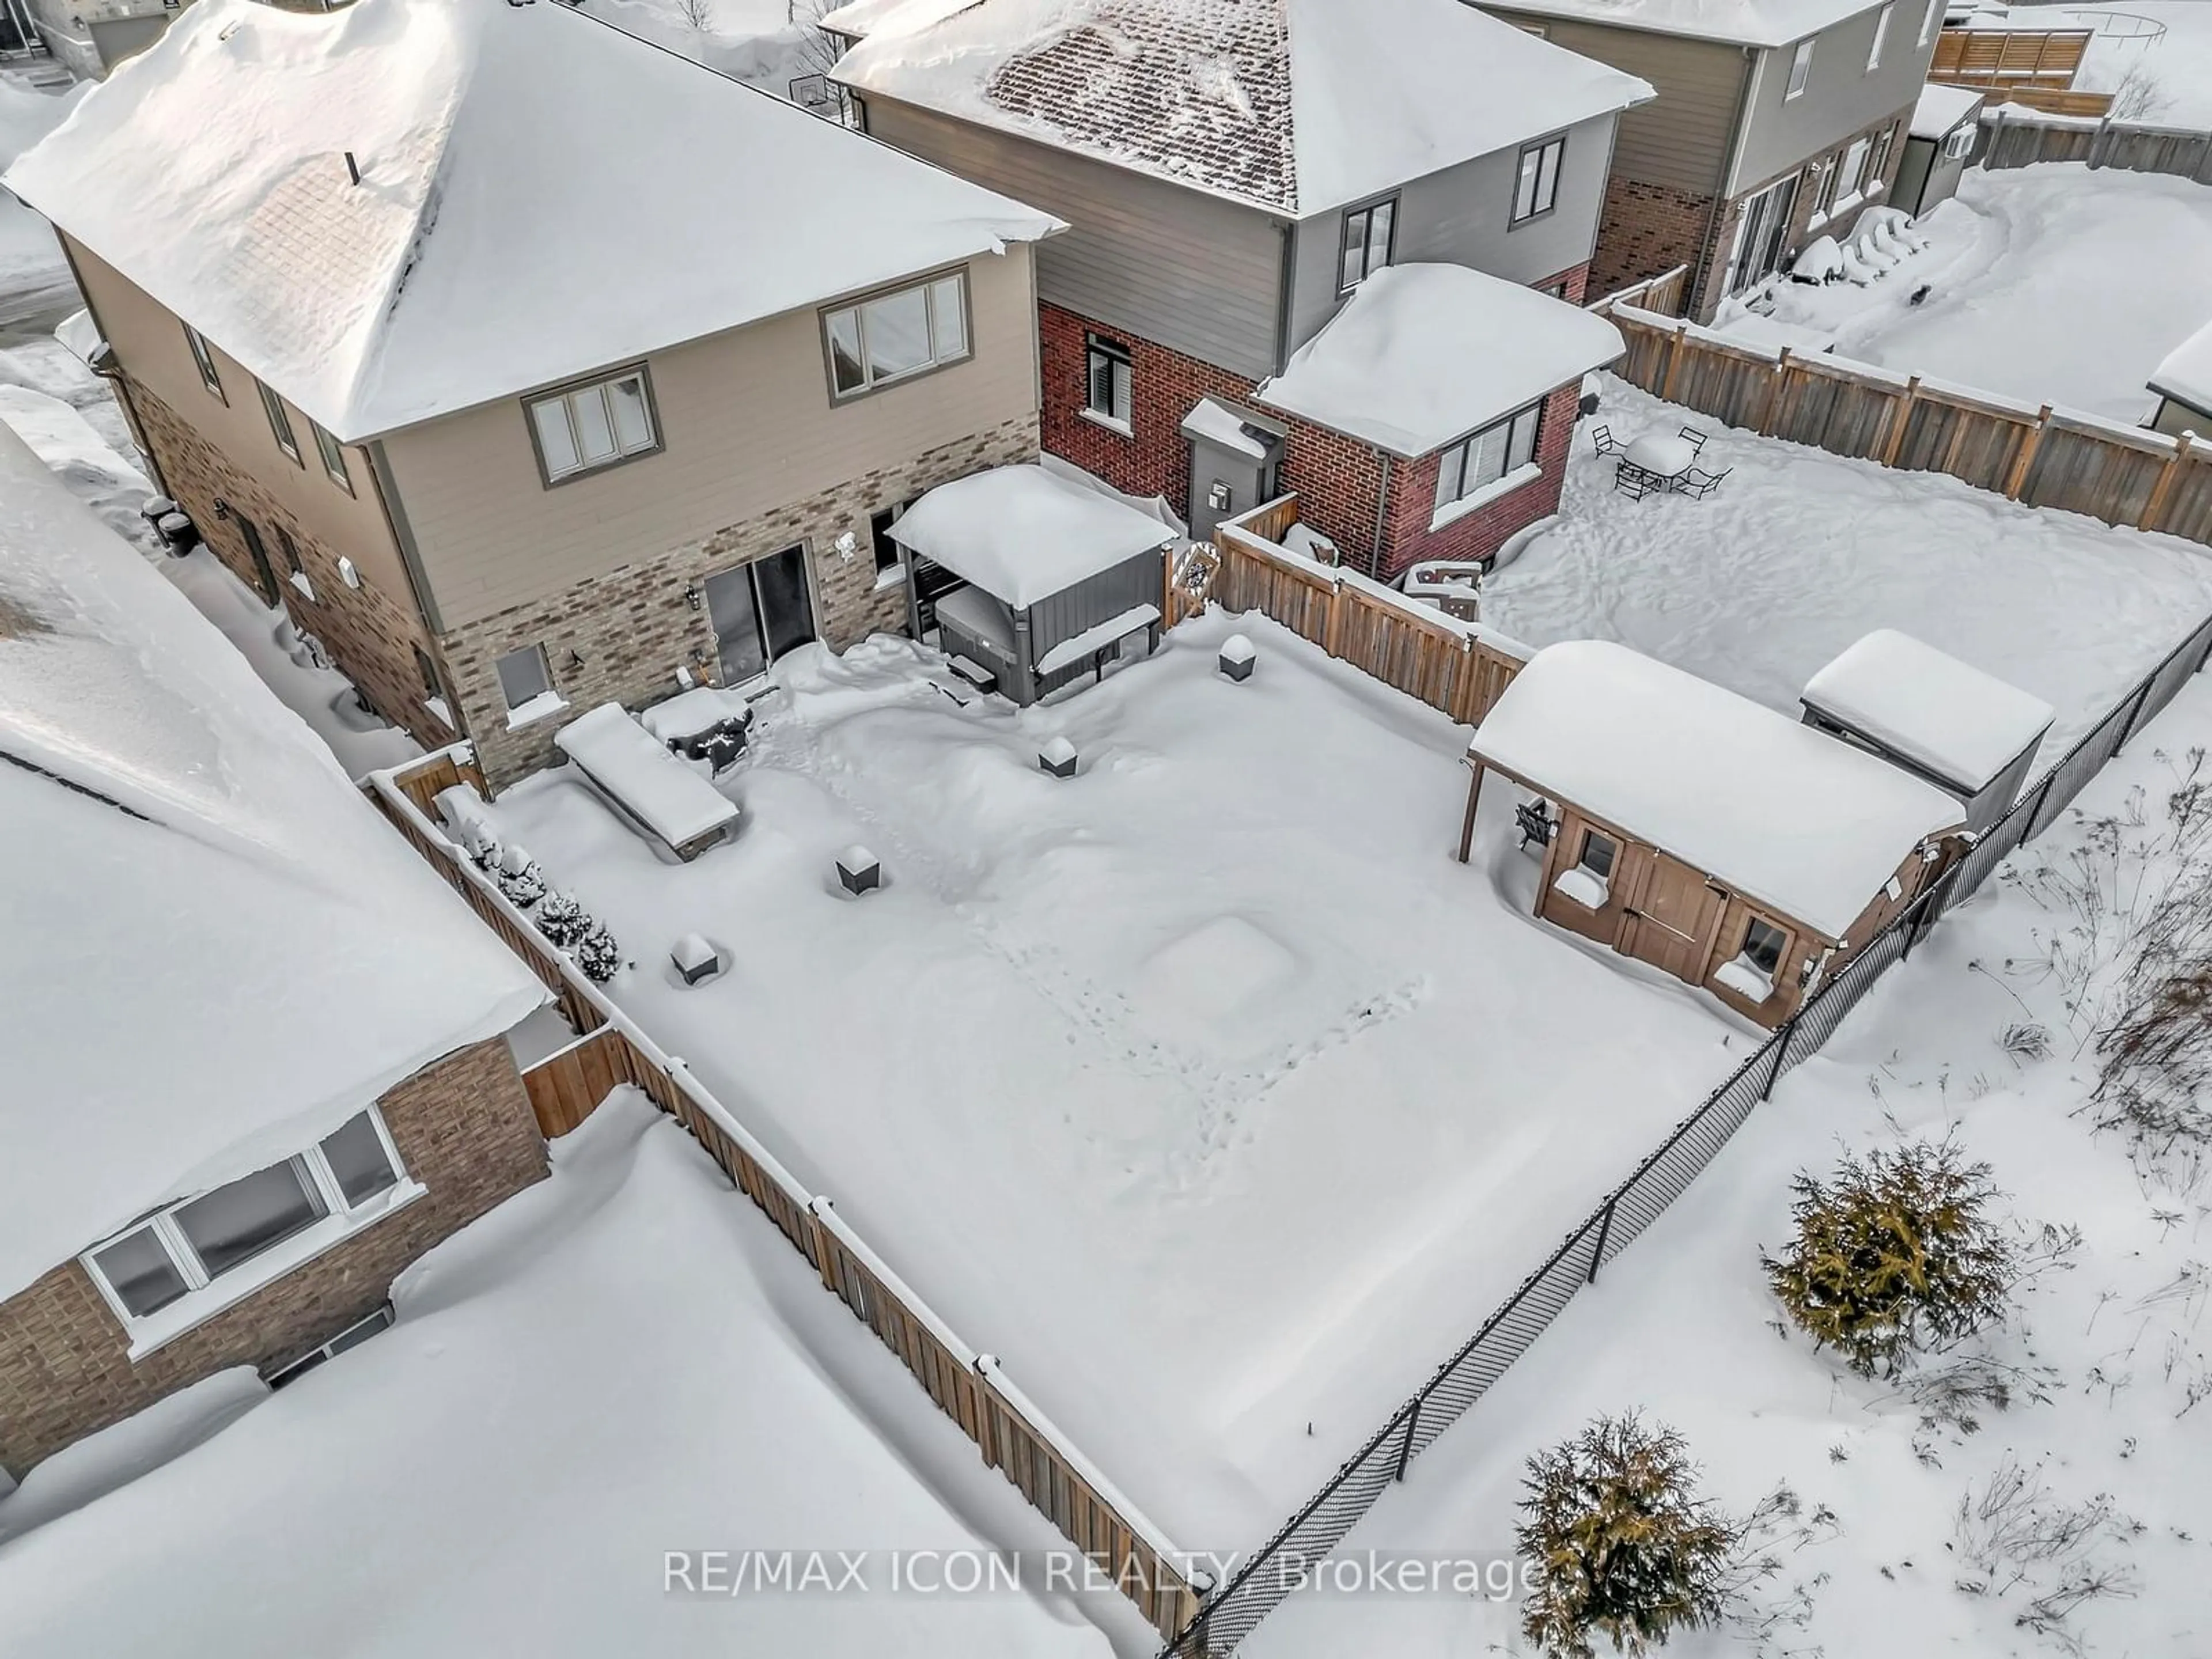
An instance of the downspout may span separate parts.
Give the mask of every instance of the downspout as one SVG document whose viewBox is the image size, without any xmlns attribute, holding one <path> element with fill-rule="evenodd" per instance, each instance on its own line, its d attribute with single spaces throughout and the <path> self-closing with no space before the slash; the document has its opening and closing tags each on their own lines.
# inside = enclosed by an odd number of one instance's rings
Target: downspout
<svg viewBox="0 0 2212 1659">
<path fill-rule="evenodd" d="M 1393 458 L 1388 452 L 1378 451 L 1381 459 L 1381 477 L 1371 543 L 1369 575 L 1377 580 L 1381 580 L 1381 558 L 1387 523 L 1388 507 L 1393 473 Z"/>
<path fill-rule="evenodd" d="M 1297 226 L 1294 221 L 1283 221 L 1279 222 L 1279 279 L 1273 373 L 1278 376 L 1285 372 L 1291 349 L 1291 335 L 1293 320 L 1294 283 Z"/>
<path fill-rule="evenodd" d="M 1694 319 L 1702 307 L 1703 288 L 1718 240 L 1725 209 L 1731 200 L 1753 98 L 1759 79 L 1759 47 L 1747 46 L 1741 48 L 1746 61 L 1729 149 L 1717 184 L 1718 188 L 1697 264 L 1693 270 L 1685 314 Z"/>
</svg>

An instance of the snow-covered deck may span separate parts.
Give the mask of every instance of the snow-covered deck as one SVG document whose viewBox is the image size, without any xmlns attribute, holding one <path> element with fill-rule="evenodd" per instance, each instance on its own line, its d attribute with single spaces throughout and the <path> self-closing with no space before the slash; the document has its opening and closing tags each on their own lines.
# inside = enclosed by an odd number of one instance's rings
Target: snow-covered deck
<svg viewBox="0 0 2212 1659">
<path fill-rule="evenodd" d="M 959 709 L 926 683 L 928 653 L 882 638 L 834 659 L 811 649 L 779 663 L 748 766 L 730 775 L 747 824 L 736 845 L 692 867 L 665 866 L 573 779 L 543 774 L 501 797 L 500 822 L 649 964 L 694 931 L 729 951 L 729 970 L 695 990 L 656 967 L 618 978 L 611 993 L 972 1344 L 998 1355 L 1042 1410 L 1185 1550 L 1249 1548 L 1283 1519 L 1740 1054 L 1743 1040 L 1689 993 L 1592 955 L 1528 918 L 1536 866 L 1519 853 L 1506 790 L 1486 805 L 1476 879 L 1450 861 L 1464 798 L 1463 730 L 1257 619 L 1208 617 L 1175 630 L 1163 652 L 1071 702 L 1017 711 L 985 702 Z M 836 891 L 831 860 L 856 840 L 882 858 L 885 887 L 855 903 Z M 1218 676 L 1215 653 L 1239 629 L 1259 643 L 1261 672 L 1242 685 Z M 1073 781 L 1042 774 L 1036 753 L 1064 734 L 1085 757 Z M 1615 1040 L 1589 1045 L 1559 1026 L 1563 1007 Z"/>
</svg>

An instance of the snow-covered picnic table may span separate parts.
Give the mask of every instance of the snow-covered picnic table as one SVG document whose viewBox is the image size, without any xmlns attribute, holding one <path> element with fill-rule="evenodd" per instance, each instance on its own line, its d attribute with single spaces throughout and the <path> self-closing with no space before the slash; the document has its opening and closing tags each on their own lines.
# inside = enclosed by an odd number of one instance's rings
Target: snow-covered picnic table
<svg viewBox="0 0 2212 1659">
<path fill-rule="evenodd" d="M 725 838 L 739 817 L 738 808 L 669 750 L 620 704 L 610 702 L 590 711 L 557 732 L 555 743 L 615 806 L 686 861 Z"/>
</svg>

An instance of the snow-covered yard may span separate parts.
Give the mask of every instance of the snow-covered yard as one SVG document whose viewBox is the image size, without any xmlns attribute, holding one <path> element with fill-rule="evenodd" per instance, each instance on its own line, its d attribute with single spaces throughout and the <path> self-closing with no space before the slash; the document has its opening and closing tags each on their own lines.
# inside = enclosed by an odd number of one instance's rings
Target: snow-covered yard
<svg viewBox="0 0 2212 1659">
<path fill-rule="evenodd" d="M 1776 324 L 1798 330 L 1814 344 L 1832 341 L 1837 356 L 2038 403 L 2050 402 L 2132 424 L 2146 419 L 2158 401 L 2145 384 L 2165 355 L 2212 318 L 2205 272 L 2212 270 L 2212 188 L 2171 175 L 2100 170 L 2065 162 L 1992 172 L 1970 167 L 1955 197 L 1915 222 L 1929 244 L 1869 284 L 1775 283 L 1773 319 L 1741 318 L 1732 326 L 1770 336 Z M 1925 285 L 1930 290 L 1917 307 L 1910 301 Z"/>
<path fill-rule="evenodd" d="M 1108 1639 L 1066 1595 L 1047 1600 L 1036 1571 L 1022 1594 L 903 1595 L 890 1589 L 892 1552 L 1047 1551 L 1059 1541 L 789 1249 L 675 1125 L 627 1090 L 554 1150 L 555 1174 L 431 1252 L 395 1285 L 396 1327 L 270 1397 L 234 1372 L 161 1407 L 162 1424 L 130 1424 L 59 1455 L 0 1505 L 0 1589 L 10 1659 L 148 1651 L 387 1659 L 447 1654 L 943 1656 L 1106 1659 Z M 668 1594 L 665 1553 L 707 1551 L 866 1552 L 863 1592 Z M 129 1450 L 157 1467 L 102 1497 L 101 1466 Z M 1115 1627 L 1134 1620 L 1103 1593 L 1086 1602 Z M 35 1503 L 46 1523 L 9 1540 L 12 1520 Z M 246 1414 L 194 1447 L 198 1433 L 243 1406 Z"/>
<path fill-rule="evenodd" d="M 719 72 L 780 97 L 789 98 L 791 82 L 797 77 L 823 73 L 835 61 L 835 50 L 812 25 L 839 0 L 581 0 L 585 13 L 698 61 Z"/>
<path fill-rule="evenodd" d="M 811 649 L 784 660 L 750 759 L 725 783 L 746 815 L 738 840 L 680 868 L 663 863 L 568 770 L 541 774 L 500 798 L 496 826 L 614 929 L 634 963 L 611 992 L 975 1346 L 1000 1356 L 1012 1379 L 1186 1551 L 1231 1551 L 1261 1540 L 1747 1048 L 1744 1030 L 1677 982 L 1649 980 L 1528 918 L 1534 862 L 1516 851 L 1509 790 L 1489 791 L 1475 865 L 1451 861 L 1466 787 L 1462 729 L 1264 622 L 1211 616 L 1175 629 L 1160 655 L 1052 707 L 957 706 L 936 688 L 942 660 L 907 642 L 879 637 L 836 659 Z M 733 965 L 720 980 L 684 989 L 666 952 L 694 930 L 725 949 Z M 882 859 L 885 888 L 854 901 L 838 890 L 832 860 L 855 842 Z M 1234 625 L 1260 645 L 1254 678 L 1230 684 L 1213 659 Z M 1040 772 L 1037 747 L 1064 733 L 1082 755 L 1072 781 Z"/>
<path fill-rule="evenodd" d="M 2125 0 L 2119 6 L 2075 14 L 2039 6 L 2021 7 L 2013 13 L 2017 27 L 2028 29 L 2087 27 L 2098 31 L 2075 81 L 2078 89 L 2115 92 L 2122 106 L 2118 112 L 2134 118 L 2185 128 L 2212 129 L 2212 6 L 2203 0 Z M 2137 18 L 2156 26 L 2162 33 L 2142 27 Z"/>
<path fill-rule="evenodd" d="M 1680 1202 L 1624 1255 L 1347 1539 L 1343 1552 L 1458 1556 L 1510 1555 L 1523 1459 L 1600 1414 L 1638 1408 L 1683 1431 L 1713 1497 L 1740 1515 L 1781 1482 L 1834 1516 L 1804 1548 L 1789 1547 L 1760 1601 L 1773 1611 L 1796 1584 L 1810 1592 L 1810 1617 L 1755 1648 L 1731 1632 L 1676 1638 L 1665 1651 L 1688 1659 L 1767 1652 L 1871 1659 L 1905 1654 L 2180 1656 L 2212 1650 L 2212 1540 L 2203 1496 L 2212 1482 L 2212 1364 L 2204 1323 L 2212 1222 L 2202 1176 L 2141 1173 L 2116 1137 L 2094 1133 L 2083 1110 L 2098 1068 L 2087 1040 L 2124 1006 L 2112 1000 L 2115 956 L 2167 882 L 2203 863 L 2202 805 L 2193 848 L 2177 854 L 2166 803 L 2212 734 L 2212 680 L 2197 679 L 2069 814 L 1883 981 L 1823 1054 L 1793 1073 Z M 1972 1358 L 2011 1389 L 2011 1407 L 1972 1406 L 1972 1425 L 1931 1421 L 1928 1388 L 1860 1379 L 1784 1326 L 1759 1264 L 1788 1234 L 1791 1176 L 1826 1173 L 1839 1154 L 1950 1132 L 1993 1172 L 2019 1226 L 2079 1227 L 2081 1243 L 2027 1285 L 2013 1323 L 1921 1370 L 1923 1379 Z M 1414 1659 L 1522 1651 L 1512 1605 L 1440 1595 L 1343 1599 L 1315 1593 L 1292 1598 L 1239 1650 L 1259 1659 L 1334 1659 L 1356 1650 Z M 2037 1597 L 2105 1575 L 2108 1584 L 2047 1632 L 2021 1623 Z M 2008 1467 L 2028 1474 L 2028 1492 L 1983 1518 Z M 2002 1530 L 2014 1539 L 1990 1572 L 1967 1546 Z M 2069 901 L 2095 877 L 2100 904 Z"/>
<path fill-rule="evenodd" d="M 74 293 L 73 281 L 52 231 L 44 218 L 0 191 L 0 323 L 51 307 Z M 0 171 L 60 123 L 88 87 L 82 82 L 62 94 L 43 90 L 16 76 L 0 70 Z"/>
<path fill-rule="evenodd" d="M 1717 493 L 1701 501 L 1674 495 L 1634 500 L 1613 489 L 1613 463 L 1594 453 L 1587 423 L 1577 433 L 1560 522 L 1484 585 L 1485 620 L 1531 645 L 1588 636 L 1616 640 L 1791 714 L 1811 674 L 1869 630 L 1894 627 L 2041 697 L 2059 711 L 2043 758 L 2054 759 L 2212 611 L 2212 551 L 2178 538 L 2110 528 L 2087 517 L 2029 509 L 1938 475 L 1890 470 L 1733 429 L 1607 378 L 1599 416 L 1619 441 L 1690 424 L 1711 434 L 1702 465 L 1734 469 Z"/>
</svg>

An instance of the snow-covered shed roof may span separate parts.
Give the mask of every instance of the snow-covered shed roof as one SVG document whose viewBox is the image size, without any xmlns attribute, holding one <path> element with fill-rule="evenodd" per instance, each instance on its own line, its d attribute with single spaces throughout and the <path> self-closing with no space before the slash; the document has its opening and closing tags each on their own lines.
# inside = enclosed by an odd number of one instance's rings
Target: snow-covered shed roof
<svg viewBox="0 0 2212 1659">
<path fill-rule="evenodd" d="M 1494 0 L 1497 9 L 1516 14 L 1554 17 L 1732 44 L 1777 47 L 1796 41 L 1851 16 L 1875 9 L 1865 0 Z"/>
<path fill-rule="evenodd" d="M 2032 695 L 1896 629 L 1878 629 L 1863 637 L 1811 678 L 1803 692 L 1802 703 L 1925 769 L 1969 795 L 1987 785 L 2043 736 L 2055 718 L 2053 708 Z"/>
<path fill-rule="evenodd" d="M 70 119 L 4 175 L 12 190 L 343 440 L 353 441 L 1052 232 L 1059 222 L 556 4 L 513 6 L 482 0 L 366 0 L 331 14 L 294 14 L 248 0 L 204 0 L 83 100 Z"/>
<path fill-rule="evenodd" d="M 1160 521 L 1103 493 L 1064 478 L 1034 463 L 990 469 L 939 487 L 923 496 L 890 527 L 892 538 L 1019 611 L 1127 561 L 1164 548 L 1176 538 Z"/>
<path fill-rule="evenodd" d="M 941 0 L 868 6 L 864 38 L 838 64 L 834 76 L 853 88 L 933 109 L 1295 218 L 1330 211 L 1363 197 L 1655 96 L 1642 79 L 1566 52 L 1454 0 L 982 0 L 956 9 Z M 857 7 L 832 14 L 825 26 L 843 30 Z"/>
<path fill-rule="evenodd" d="M 1478 728 L 1470 751 L 1833 939 L 1841 938 L 1917 843 L 1963 822 L 1960 802 L 1886 762 L 1728 690 L 1610 641 L 1577 641 L 1544 647 L 1522 669 Z"/>
<path fill-rule="evenodd" d="M 2148 382 L 2152 391 L 2200 410 L 2212 413 L 2212 321 L 2208 323 L 2175 348 L 2159 365 Z"/>
<path fill-rule="evenodd" d="M 1616 326 L 1604 318 L 1520 284 L 1453 264 L 1417 264 L 1384 267 L 1363 282 L 1335 318 L 1293 356 L 1282 374 L 1260 386 L 1255 400 L 1408 458 L 1424 455 L 1620 356 L 1626 347 Z"/>
<path fill-rule="evenodd" d="M 1923 87 L 1909 125 L 1909 136 L 1929 139 L 1942 139 L 1960 124 L 1978 113 L 1984 101 L 1984 91 L 1981 88 L 1929 82 Z"/>
<path fill-rule="evenodd" d="M 80 505 L 13 433 L 0 433 L 0 1300 L 151 1207 L 294 1154 L 430 1061 L 508 1030 L 545 1000 L 542 988 L 365 803 L 317 738 L 256 678 L 243 658 L 161 574 Z"/>
</svg>

